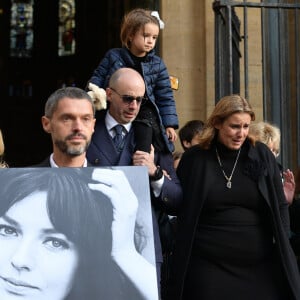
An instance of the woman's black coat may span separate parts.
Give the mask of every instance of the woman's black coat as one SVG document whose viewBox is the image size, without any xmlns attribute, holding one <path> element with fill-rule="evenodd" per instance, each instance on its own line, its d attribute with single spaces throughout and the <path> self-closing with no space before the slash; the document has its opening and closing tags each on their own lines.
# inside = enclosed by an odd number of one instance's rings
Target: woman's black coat
<svg viewBox="0 0 300 300">
<path fill-rule="evenodd" d="M 173 300 L 177 300 L 182 299 L 183 286 L 191 252 L 192 244 L 194 237 L 199 216 L 205 199 L 206 199 L 208 190 L 212 183 L 210 178 L 214 178 L 215 168 L 212 167 L 212 162 L 216 160 L 215 152 L 211 149 L 207 150 L 201 149 L 200 146 L 195 146 L 185 152 L 177 169 L 178 176 L 181 181 L 183 189 L 184 199 L 182 208 L 178 217 L 178 229 L 175 248 L 173 253 L 170 276 L 166 294 L 164 299 Z M 246 174 L 256 181 L 259 190 L 267 203 L 271 213 L 274 238 L 277 244 L 284 272 L 295 300 L 300 298 L 300 279 L 295 256 L 289 242 L 289 224 L 288 205 L 285 199 L 280 173 L 274 156 L 264 144 L 257 142 L 254 147 L 247 139 L 244 145 L 248 147 L 248 160 Z"/>
</svg>

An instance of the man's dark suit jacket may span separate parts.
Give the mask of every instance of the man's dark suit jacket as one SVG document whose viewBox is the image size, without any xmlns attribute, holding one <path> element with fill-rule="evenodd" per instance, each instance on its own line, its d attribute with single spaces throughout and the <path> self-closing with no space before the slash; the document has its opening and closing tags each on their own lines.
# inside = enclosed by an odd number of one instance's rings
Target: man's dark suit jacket
<svg viewBox="0 0 300 300">
<path fill-rule="evenodd" d="M 95 129 L 92 140 L 87 152 L 87 160 L 94 166 L 132 166 L 132 157 L 135 149 L 134 132 L 133 127 L 126 136 L 124 147 L 120 155 L 117 151 L 105 125 L 105 111 L 103 111 L 97 118 Z M 177 214 L 177 210 L 182 200 L 182 192 L 180 183 L 173 165 L 173 158 L 171 152 L 167 153 L 155 153 L 155 163 L 168 173 L 171 179 L 165 177 L 161 193 L 157 198 L 151 190 L 151 196 L 152 206 L 157 210 L 162 210 L 168 214 L 175 215 Z M 153 227 L 154 233 L 156 262 L 161 264 L 162 260 L 161 245 L 159 235 L 157 219 L 153 217 Z"/>
</svg>

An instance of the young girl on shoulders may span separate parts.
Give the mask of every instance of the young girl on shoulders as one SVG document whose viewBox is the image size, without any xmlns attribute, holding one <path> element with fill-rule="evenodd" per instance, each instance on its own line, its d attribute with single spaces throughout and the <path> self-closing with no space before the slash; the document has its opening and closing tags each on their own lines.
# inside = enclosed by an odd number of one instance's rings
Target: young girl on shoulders
<svg viewBox="0 0 300 300">
<path fill-rule="evenodd" d="M 177 135 L 175 131 L 178 127 L 178 119 L 175 102 L 168 72 L 166 66 L 161 58 L 155 54 L 155 47 L 159 34 L 160 29 L 164 28 L 164 23 L 161 21 L 157 12 L 138 8 L 131 11 L 124 16 L 121 28 L 120 36 L 122 44 L 122 48 L 118 48 L 110 49 L 105 55 L 89 80 L 88 85 L 91 83 L 103 89 L 110 88 L 108 84 L 110 76 L 119 68 L 128 67 L 135 69 L 143 76 L 146 86 L 146 92 L 144 96 L 148 100 L 142 102 L 138 116 L 135 121 L 134 127 L 137 144 L 135 149 L 150 152 L 150 146 L 152 143 L 156 151 L 174 151 L 174 146 L 173 142 L 177 139 Z M 119 96 L 123 96 L 120 91 L 115 91 Z"/>
</svg>

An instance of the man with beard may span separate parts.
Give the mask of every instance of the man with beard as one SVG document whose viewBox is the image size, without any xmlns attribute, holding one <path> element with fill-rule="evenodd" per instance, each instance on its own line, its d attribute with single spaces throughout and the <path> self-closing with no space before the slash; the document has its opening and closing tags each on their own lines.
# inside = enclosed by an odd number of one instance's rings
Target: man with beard
<svg viewBox="0 0 300 300">
<path fill-rule="evenodd" d="M 45 114 L 42 118 L 42 125 L 44 130 L 51 135 L 53 146 L 53 153 L 45 160 L 41 163 L 34 166 L 39 167 L 86 167 L 88 164 L 86 158 L 86 150 L 90 143 L 92 135 L 94 131 L 95 120 L 94 116 L 95 112 L 93 101 L 89 95 L 82 89 L 75 87 L 67 87 L 56 90 L 48 99 L 45 105 Z"/>
</svg>

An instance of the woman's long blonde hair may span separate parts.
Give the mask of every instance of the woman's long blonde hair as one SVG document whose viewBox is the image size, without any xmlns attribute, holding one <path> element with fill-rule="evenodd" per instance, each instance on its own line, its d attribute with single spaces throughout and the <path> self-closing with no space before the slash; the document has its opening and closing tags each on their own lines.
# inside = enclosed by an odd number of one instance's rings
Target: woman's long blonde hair
<svg viewBox="0 0 300 300">
<path fill-rule="evenodd" d="M 239 95 L 235 94 L 227 96 L 220 99 L 207 121 L 201 134 L 199 142 L 200 146 L 205 149 L 209 149 L 212 141 L 217 133 L 217 129 L 214 127 L 218 124 L 221 124 L 230 116 L 235 113 L 247 113 L 251 116 L 251 120 L 254 121 L 255 119 L 255 114 L 251 106 L 246 99 Z M 254 140 L 250 137 L 249 138 L 254 144 Z"/>
</svg>

